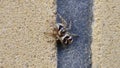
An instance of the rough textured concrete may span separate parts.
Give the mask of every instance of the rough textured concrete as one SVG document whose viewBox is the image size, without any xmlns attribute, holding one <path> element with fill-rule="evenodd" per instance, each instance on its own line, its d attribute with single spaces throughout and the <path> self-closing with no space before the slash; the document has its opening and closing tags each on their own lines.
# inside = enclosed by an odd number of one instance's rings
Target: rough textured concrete
<svg viewBox="0 0 120 68">
<path fill-rule="evenodd" d="M 92 51 L 92 56 L 93 68 L 119 68 L 120 66 L 120 0 L 94 0 L 94 10 L 93 8 L 94 14 L 94 20 L 95 20 L 93 24 L 93 36 Z"/>
<path fill-rule="evenodd" d="M 57 55 L 58 59 L 58 68 L 91 68 L 91 53 L 90 49 L 92 48 L 90 48 L 91 42 L 91 30 L 92 14 L 92 9 L 91 11 L 92 5 L 92 0 L 57 0 L 57 12 L 69 23 L 71 20 L 72 24 L 72 29 L 69 31 L 72 33 L 78 34 L 81 37 L 75 38 L 74 37 L 74 42 L 69 47 L 65 48 L 60 48 L 59 46 Z M 60 22 L 60 20 L 58 17 L 58 22 Z"/>
<path fill-rule="evenodd" d="M 44 30 L 45 31 L 51 32 L 50 24 L 54 24 L 56 19 L 55 14 L 54 15 L 56 9 L 55 6 L 54 0 L 16 0 L 0 0 L 0 68 L 56 68 L 56 54 L 55 43 L 54 38 L 48 35 L 43 34 Z"/>
</svg>

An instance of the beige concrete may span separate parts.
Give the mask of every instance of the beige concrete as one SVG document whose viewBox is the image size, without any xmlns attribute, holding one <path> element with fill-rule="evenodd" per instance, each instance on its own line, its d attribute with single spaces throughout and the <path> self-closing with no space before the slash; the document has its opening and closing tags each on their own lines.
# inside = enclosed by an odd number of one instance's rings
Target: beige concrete
<svg viewBox="0 0 120 68">
<path fill-rule="evenodd" d="M 94 0 L 94 9 L 93 7 L 94 15 L 94 20 L 92 28 L 93 26 L 93 36 L 92 51 L 92 56 L 93 68 L 119 68 L 120 66 L 120 0 Z"/>
<path fill-rule="evenodd" d="M 50 32 L 53 30 L 50 28 L 50 24 L 54 24 L 55 22 L 55 13 L 54 15 L 56 8 L 55 1 L 53 0 L 0 0 L 0 68 L 56 68 L 57 65 L 56 56 L 55 39 L 52 37 L 48 35 L 46 35 L 42 32 Z"/>
</svg>

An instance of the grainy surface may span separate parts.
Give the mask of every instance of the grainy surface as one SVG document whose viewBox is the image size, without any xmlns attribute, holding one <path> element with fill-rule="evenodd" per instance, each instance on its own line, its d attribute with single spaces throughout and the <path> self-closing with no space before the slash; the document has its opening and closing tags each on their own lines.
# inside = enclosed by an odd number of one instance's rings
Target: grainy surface
<svg viewBox="0 0 120 68">
<path fill-rule="evenodd" d="M 118 0 L 94 0 L 94 20 L 95 20 L 93 24 L 93 36 L 92 51 L 93 55 L 92 53 L 93 68 L 119 68 L 120 66 L 120 1 Z"/>
<path fill-rule="evenodd" d="M 65 48 L 58 48 L 57 59 L 58 57 L 58 68 L 91 68 L 91 52 L 90 48 L 91 42 L 91 31 L 92 33 L 91 29 L 92 15 L 92 0 L 57 0 L 57 12 L 66 20 L 67 20 L 68 24 L 71 20 L 72 24 L 72 29 L 69 31 L 72 33 L 78 34 L 79 36 L 78 38 L 74 38 L 74 40 L 73 44 L 72 44 L 68 47 L 64 49 Z M 60 22 L 60 20 L 58 17 L 58 22 Z"/>
<path fill-rule="evenodd" d="M 55 10 L 55 5 L 54 0 L 16 0 L 0 0 L 0 68 L 56 68 L 56 49 L 54 45 L 55 45 L 54 38 L 48 35 L 43 34 L 44 31 L 48 31 L 49 32 L 51 31 L 50 26 L 51 23 L 55 23 L 55 17 L 54 13 L 56 9 Z"/>
</svg>

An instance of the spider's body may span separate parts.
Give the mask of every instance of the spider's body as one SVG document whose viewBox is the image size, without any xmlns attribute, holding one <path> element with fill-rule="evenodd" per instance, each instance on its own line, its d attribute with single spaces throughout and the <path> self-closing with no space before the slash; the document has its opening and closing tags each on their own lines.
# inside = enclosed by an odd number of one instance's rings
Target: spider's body
<svg viewBox="0 0 120 68">
<path fill-rule="evenodd" d="M 61 37 L 62 41 L 63 44 L 67 45 L 72 43 L 73 41 L 73 40 L 72 36 L 68 33 L 65 34 L 65 35 Z"/>
<path fill-rule="evenodd" d="M 54 29 L 56 33 L 55 35 L 57 40 L 59 40 L 65 46 L 69 45 L 70 44 L 73 42 L 73 36 L 78 36 L 76 34 L 72 34 L 67 31 L 71 29 L 71 22 L 70 22 L 69 26 L 67 25 L 67 22 L 58 14 L 59 17 L 59 16 L 62 22 L 61 23 L 57 23 Z M 68 27 L 67 26 L 68 26 Z"/>
<path fill-rule="evenodd" d="M 56 23 L 56 25 L 54 25 L 54 29 L 52 35 L 54 35 L 56 38 L 56 40 L 63 44 L 62 45 L 66 47 L 68 45 L 71 44 L 73 42 L 73 36 L 79 36 L 75 34 L 71 34 L 68 30 L 70 30 L 71 29 L 71 22 L 70 22 L 69 26 L 67 25 L 67 22 L 59 14 L 58 15 L 60 18 L 61 19 L 61 23 Z M 68 26 L 68 27 L 67 26 Z M 51 33 L 50 33 L 51 34 Z"/>
<path fill-rule="evenodd" d="M 57 33 L 60 37 L 64 36 L 67 31 L 66 32 L 65 26 L 61 23 L 57 23 L 56 26 L 55 31 L 56 29 Z"/>
</svg>

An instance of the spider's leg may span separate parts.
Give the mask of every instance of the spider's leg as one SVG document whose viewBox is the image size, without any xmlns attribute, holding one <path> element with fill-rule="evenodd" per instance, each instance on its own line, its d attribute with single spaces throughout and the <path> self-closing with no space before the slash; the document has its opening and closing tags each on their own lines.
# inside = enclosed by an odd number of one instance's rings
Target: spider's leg
<svg viewBox="0 0 120 68">
<path fill-rule="evenodd" d="M 72 25 L 72 24 L 71 20 L 67 28 L 66 29 L 66 30 L 70 30 Z"/>
<path fill-rule="evenodd" d="M 45 35 L 49 35 L 53 36 L 55 34 L 48 32 L 44 32 Z"/>
<path fill-rule="evenodd" d="M 75 34 L 70 34 L 74 37 L 79 37 L 79 35 Z"/>
<path fill-rule="evenodd" d="M 57 34 L 54 28 L 53 32 L 43 32 L 45 35 L 56 36 Z"/>
<path fill-rule="evenodd" d="M 62 44 L 62 40 L 57 34 L 57 37 L 56 35 L 58 41 L 59 39 Z"/>
<path fill-rule="evenodd" d="M 58 13 L 57 15 L 59 16 L 62 22 L 62 25 L 63 23 L 65 27 L 67 27 L 67 23 L 65 19 Z"/>
<path fill-rule="evenodd" d="M 57 28 L 55 24 L 51 24 L 50 27 L 51 28 L 55 31 Z"/>
</svg>

